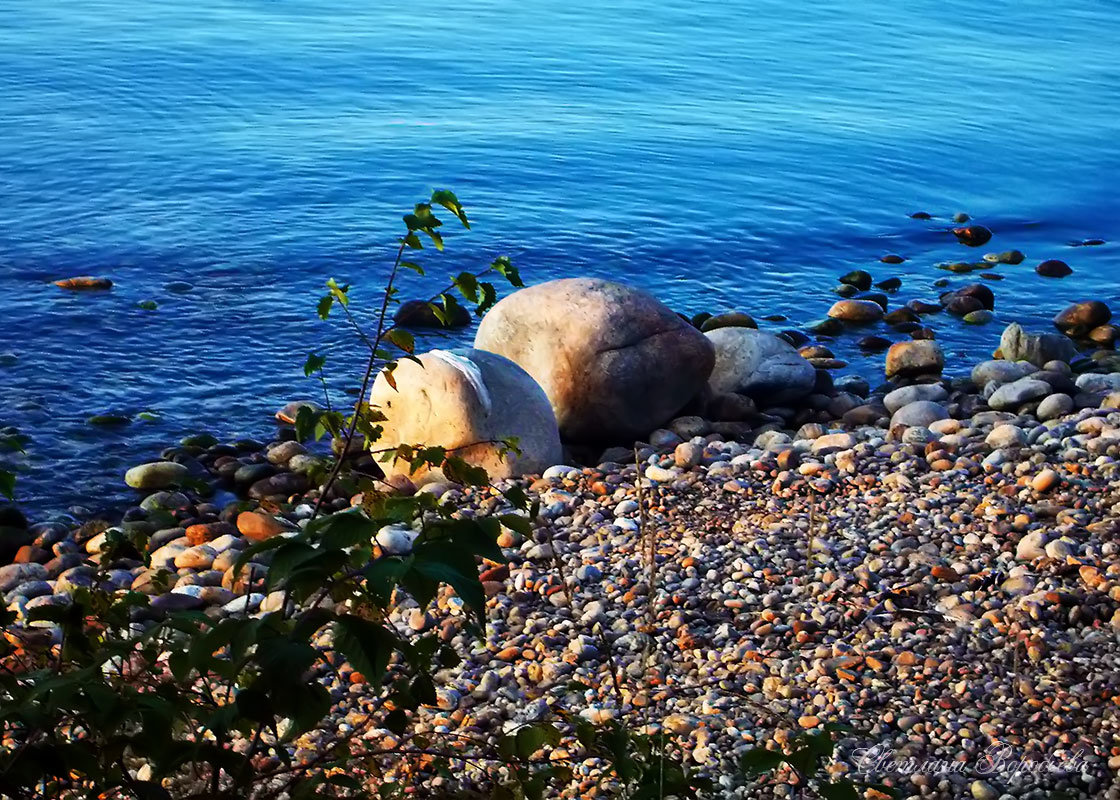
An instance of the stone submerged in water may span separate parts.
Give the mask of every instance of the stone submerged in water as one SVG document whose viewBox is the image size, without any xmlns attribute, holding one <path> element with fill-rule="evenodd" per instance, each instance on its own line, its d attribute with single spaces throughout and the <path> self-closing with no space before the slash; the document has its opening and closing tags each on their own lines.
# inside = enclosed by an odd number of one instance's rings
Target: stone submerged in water
<svg viewBox="0 0 1120 800">
<path fill-rule="evenodd" d="M 112 288 L 114 284 L 110 279 L 101 277 L 87 276 L 78 276 L 54 281 L 54 285 L 60 288 L 71 290 L 108 290 Z"/>
<path fill-rule="evenodd" d="M 1062 335 L 1051 333 L 1036 334 L 1027 332 L 1017 323 L 1012 323 L 1002 332 L 999 348 L 1003 358 L 1009 361 L 1026 361 L 1041 368 L 1049 362 L 1057 360 L 1068 363 L 1076 356 L 1076 348 L 1070 339 Z"/>
<path fill-rule="evenodd" d="M 381 373 L 371 389 L 370 405 L 385 415 L 382 438 L 375 446 L 391 448 L 421 442 L 429 446 L 442 446 L 469 463 L 485 468 L 493 479 L 540 472 L 561 460 L 561 445 L 555 417 L 543 391 L 525 370 L 500 354 L 473 349 L 433 351 L 417 356 L 420 363 L 402 360 L 394 372 L 395 389 Z M 396 460 L 382 465 L 386 475 L 411 474 L 410 463 Z M 502 453 L 501 440 L 518 436 L 520 453 Z M 422 466 L 416 475 L 426 472 Z"/>
<path fill-rule="evenodd" d="M 927 375 L 940 375 L 944 367 L 944 356 L 939 344 L 935 340 L 924 339 L 905 342 L 898 342 L 891 346 L 887 352 L 885 366 L 887 378 Z"/>
<path fill-rule="evenodd" d="M 182 484 L 188 477 L 189 471 L 185 465 L 168 461 L 150 462 L 133 467 L 126 472 L 124 480 L 129 487 L 140 490 L 156 490 Z"/>
<path fill-rule="evenodd" d="M 715 363 L 709 381 L 709 386 L 715 395 L 737 393 L 776 403 L 788 402 L 799 399 L 812 391 L 816 381 L 816 369 L 784 339 L 767 332 L 741 328 L 721 328 L 705 334 L 714 345 Z"/>
<path fill-rule="evenodd" d="M 562 434 L 571 442 L 631 441 L 668 421 L 704 388 L 714 363 L 715 353 L 709 339 L 651 295 L 639 289 L 600 279 L 578 278 L 551 281 L 516 291 L 496 304 L 480 322 L 474 347 L 499 354 L 517 363 L 539 383 L 551 403 Z"/>
</svg>

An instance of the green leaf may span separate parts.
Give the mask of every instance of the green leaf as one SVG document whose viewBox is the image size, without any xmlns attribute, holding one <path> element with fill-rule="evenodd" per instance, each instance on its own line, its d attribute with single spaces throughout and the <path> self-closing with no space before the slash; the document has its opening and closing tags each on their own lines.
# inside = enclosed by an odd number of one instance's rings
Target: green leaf
<svg viewBox="0 0 1120 800">
<path fill-rule="evenodd" d="M 366 579 L 366 588 L 374 598 L 376 603 L 383 608 L 387 607 L 390 603 L 393 591 L 412 567 L 412 559 L 395 556 L 384 556 L 369 563 L 361 572 Z"/>
<path fill-rule="evenodd" d="M 344 306 L 348 306 L 349 301 L 348 292 L 350 288 L 348 284 L 340 286 L 333 277 L 327 280 L 326 285 L 334 299 Z"/>
<path fill-rule="evenodd" d="M 386 672 L 391 656 L 397 645 L 397 637 L 382 625 L 347 613 L 338 618 L 334 625 L 334 646 L 373 687 L 379 685 Z"/>
<path fill-rule="evenodd" d="M 310 352 L 304 364 L 303 369 L 305 377 L 309 377 L 313 374 L 322 370 L 325 363 L 325 356 Z"/>
<path fill-rule="evenodd" d="M 383 724 L 386 729 L 398 735 L 402 735 L 407 728 L 408 720 L 407 713 L 398 708 L 391 711 L 385 716 Z"/>
<path fill-rule="evenodd" d="M 452 283 L 458 289 L 465 299 L 472 303 L 477 303 L 479 299 L 479 288 L 476 276 L 472 273 L 464 271 L 454 278 Z"/>
<path fill-rule="evenodd" d="M 317 519 L 307 527 L 306 532 L 309 538 L 318 539 L 321 550 L 333 550 L 352 547 L 364 542 L 368 543 L 377 534 L 378 526 L 370 520 L 358 509 L 352 509 Z"/>
<path fill-rule="evenodd" d="M 419 250 L 424 248 L 418 236 L 415 233 L 411 232 L 401 239 L 401 240 L 408 248 Z"/>
<path fill-rule="evenodd" d="M 399 264 L 399 266 L 410 270 L 421 276 L 425 276 L 425 271 L 421 265 L 412 261 L 402 260 Z"/>
<path fill-rule="evenodd" d="M 450 585 L 469 608 L 474 611 L 480 624 L 485 623 L 485 597 L 479 577 L 474 554 L 457 544 L 445 541 L 423 543 L 414 550 L 414 570 L 429 580 Z"/>
<path fill-rule="evenodd" d="M 449 190 L 441 189 L 433 192 L 431 198 L 431 203 L 442 206 L 452 212 L 460 221 L 464 228 L 470 229 L 470 224 L 456 195 Z"/>
<path fill-rule="evenodd" d="M 515 745 L 516 755 L 523 760 L 527 760 L 536 752 L 547 745 L 556 746 L 560 740 L 560 731 L 552 725 L 542 724 L 523 727 L 516 732 Z"/>
<path fill-rule="evenodd" d="M 6 470 L 0 470 L 0 494 L 4 495 L 10 500 L 14 500 L 15 482 L 16 478 L 15 474 Z"/>
<path fill-rule="evenodd" d="M 504 496 L 515 508 L 522 509 L 526 509 L 528 505 L 528 497 L 524 490 L 519 486 L 514 485 L 502 492 Z"/>
<path fill-rule="evenodd" d="M 412 334 L 407 331 L 400 328 L 392 328 L 386 334 L 386 338 L 395 345 L 407 353 L 412 354 L 415 349 L 415 340 Z"/>
<path fill-rule="evenodd" d="M 431 239 L 438 251 L 443 251 L 444 245 L 441 234 L 433 230 L 426 230 L 422 231 Z"/>
<path fill-rule="evenodd" d="M 517 514 L 504 514 L 499 517 L 500 522 L 508 528 L 525 536 L 531 536 L 533 529 L 532 522 L 527 517 Z"/>
<path fill-rule="evenodd" d="M 481 282 L 479 285 L 482 297 L 474 313 L 480 317 L 496 303 L 497 299 L 497 292 L 493 284 L 489 282 Z"/>
<path fill-rule="evenodd" d="M 321 415 L 321 411 L 308 404 L 300 406 L 297 412 L 294 427 L 297 441 L 302 442 L 314 441 L 316 438 L 316 428 L 318 427 Z"/>
<path fill-rule="evenodd" d="M 512 264 L 510 260 L 507 256 L 499 256 L 490 265 L 491 269 L 504 277 L 512 286 L 520 288 L 524 286 L 518 270 Z"/>
<path fill-rule="evenodd" d="M 334 299 L 333 295 L 327 294 L 320 299 L 318 303 L 317 310 L 318 316 L 323 320 L 329 319 L 328 318 L 333 305 Z"/>
<path fill-rule="evenodd" d="M 143 411 L 136 415 L 139 419 L 146 421 L 157 421 L 161 418 L 158 413 L 150 411 Z"/>
<path fill-rule="evenodd" d="M 444 461 L 443 468 L 445 475 L 450 481 L 475 486 L 488 486 L 490 477 L 484 468 L 472 465 L 458 457 L 450 456 Z"/>
<path fill-rule="evenodd" d="M 739 761 L 739 767 L 746 776 L 756 776 L 770 772 L 780 765 L 785 759 L 782 753 L 759 747 L 748 751 L 742 755 Z"/>
</svg>

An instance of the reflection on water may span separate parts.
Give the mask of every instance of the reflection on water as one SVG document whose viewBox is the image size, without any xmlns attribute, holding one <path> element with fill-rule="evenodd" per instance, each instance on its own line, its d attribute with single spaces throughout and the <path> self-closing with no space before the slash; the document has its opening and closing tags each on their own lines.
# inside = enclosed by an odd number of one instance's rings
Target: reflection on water
<svg viewBox="0 0 1120 800">
<path fill-rule="evenodd" d="M 34 438 L 23 497 L 40 510 L 120 501 L 123 470 L 191 430 L 268 437 L 270 411 L 294 396 L 314 392 L 299 370 L 307 351 L 338 335 L 313 317 L 317 289 L 329 274 L 351 281 L 369 298 L 377 290 L 400 213 L 436 185 L 456 189 L 477 222 L 471 234 L 449 237 L 449 252 L 429 264 L 437 277 L 509 252 L 530 280 L 579 274 L 611 276 L 645 285 L 685 312 L 734 308 L 806 322 L 825 313 L 835 277 L 857 266 L 904 279 L 898 300 L 936 296 L 937 263 L 965 255 L 946 230 L 952 212 L 965 209 L 997 233 L 989 249 L 1021 248 L 1029 258 L 995 285 L 997 321 L 979 329 L 936 317 L 931 322 L 950 352 L 978 356 L 994 348 L 1001 324 L 1015 318 L 1042 324 L 1067 301 L 1092 297 L 1116 302 L 1120 261 L 1116 245 L 1070 249 L 1066 243 L 1090 237 L 1116 240 L 1120 68 L 1105 42 L 1120 32 L 1120 16 L 1106 4 L 1074 0 L 1059 13 L 1044 3 L 752 3 L 435 1 L 419 16 L 412 5 L 272 2 L 76 0 L 62 4 L 0 0 L 0 351 L 18 359 L 0 370 L 0 422 L 17 424 Z M 68 295 L 48 280 L 88 272 L 117 282 L 110 293 Z M 159 418 L 109 430 L 86 425 L 90 414 L 149 410 Z M 1051 256 L 1070 261 L 1075 275 L 1056 283 L 1034 275 L 1033 264 Z M 868 376 L 878 372 L 846 336 L 831 346 Z M 343 375 L 359 355 L 341 348 L 331 360 Z M 885 251 L 910 258 L 898 267 L 876 264 Z M 908 219 L 919 208 L 937 215 L 928 222 Z M 422 296 L 433 287 L 417 279 L 408 289 Z"/>
</svg>

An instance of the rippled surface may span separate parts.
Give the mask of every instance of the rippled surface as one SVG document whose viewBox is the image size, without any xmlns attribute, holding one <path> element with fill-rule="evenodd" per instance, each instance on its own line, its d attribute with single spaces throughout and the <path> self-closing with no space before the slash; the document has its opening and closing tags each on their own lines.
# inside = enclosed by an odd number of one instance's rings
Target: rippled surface
<svg viewBox="0 0 1120 800">
<path fill-rule="evenodd" d="M 314 319 L 313 304 L 325 277 L 339 275 L 372 300 L 401 211 L 438 185 L 455 189 L 469 208 L 476 230 L 450 239 L 448 255 L 427 257 L 436 276 L 509 252 L 531 281 L 586 273 L 616 277 L 648 287 L 684 312 L 742 308 L 755 314 L 784 313 L 796 324 L 824 315 L 837 276 L 857 266 L 904 278 L 899 300 L 936 297 L 937 261 L 1021 248 L 1029 259 L 995 284 L 997 321 L 979 329 L 936 317 L 932 323 L 951 352 L 977 357 L 995 346 L 1001 324 L 1015 318 L 1044 322 L 1071 299 L 1120 297 L 1117 208 L 1120 9 L 1097 0 L 1042 2 L 787 3 L 437 1 L 426 4 L 313 2 L 70 0 L 64 3 L 0 0 L 0 353 L 19 359 L 0 369 L 0 421 L 19 426 L 34 439 L 20 486 L 23 501 L 39 510 L 123 502 L 122 472 L 187 433 L 206 428 L 224 436 L 270 436 L 269 414 L 287 399 L 315 394 L 300 370 L 306 351 L 339 336 Z M 944 231 L 956 210 L 966 210 L 997 233 L 990 246 L 969 254 Z M 65 294 L 47 281 L 89 272 L 117 282 L 109 294 Z M 106 431 L 85 424 L 91 413 L 157 411 L 160 419 Z M 1031 267 L 1049 256 L 1068 260 L 1076 274 L 1061 281 L 1039 278 Z M 911 258 L 898 268 L 875 264 L 885 251 Z M 832 343 L 839 355 L 853 356 L 855 335 Z M 1110 242 L 1074 250 L 1066 243 L 1093 236 Z M 880 362 L 853 360 L 853 368 L 875 375 Z M 906 217 L 920 208 L 939 217 L 925 223 Z M 417 279 L 405 291 L 422 295 L 433 287 Z M 335 369 L 348 357 L 336 348 Z"/>
</svg>

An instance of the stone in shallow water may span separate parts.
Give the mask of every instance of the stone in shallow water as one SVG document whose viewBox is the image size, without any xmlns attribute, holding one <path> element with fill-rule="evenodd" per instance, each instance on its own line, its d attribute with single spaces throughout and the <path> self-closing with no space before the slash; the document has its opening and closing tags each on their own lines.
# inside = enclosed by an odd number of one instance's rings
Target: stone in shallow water
<svg viewBox="0 0 1120 800">
<path fill-rule="evenodd" d="M 1095 300 L 1072 303 L 1056 315 L 1054 319 L 1054 325 L 1064 334 L 1074 337 L 1081 337 L 1086 335 L 1095 328 L 1111 321 L 1111 311 L 1105 303 Z"/>
<path fill-rule="evenodd" d="M 829 309 L 828 314 L 830 318 L 840 320 L 844 322 L 859 324 L 875 322 L 881 320 L 884 315 L 883 307 L 878 303 L 872 300 L 858 299 L 848 299 L 838 301 Z"/>
<path fill-rule="evenodd" d="M 944 356 L 938 342 L 931 340 L 917 340 L 905 342 L 898 342 L 891 346 L 886 355 L 885 370 L 888 378 L 924 375 L 940 375 L 944 365 Z"/>
<path fill-rule="evenodd" d="M 1009 361 L 1026 361 L 1041 367 L 1052 361 L 1070 362 L 1076 355 L 1076 348 L 1071 340 L 1059 334 L 1049 333 L 1036 334 L 1027 332 L 1017 322 L 1007 326 L 1001 335 L 999 348 L 1003 358 Z"/>
<path fill-rule="evenodd" d="M 743 328 L 721 328 L 704 334 L 714 346 L 715 362 L 708 384 L 715 395 L 738 393 L 766 400 L 771 403 L 780 403 L 800 399 L 812 391 L 817 379 L 815 368 L 785 340 L 767 332 Z"/>
<path fill-rule="evenodd" d="M 142 464 L 131 468 L 125 473 L 125 483 L 131 488 L 143 490 L 163 489 L 180 484 L 189 476 L 189 469 L 184 465 L 168 461 L 161 461 Z"/>
</svg>

